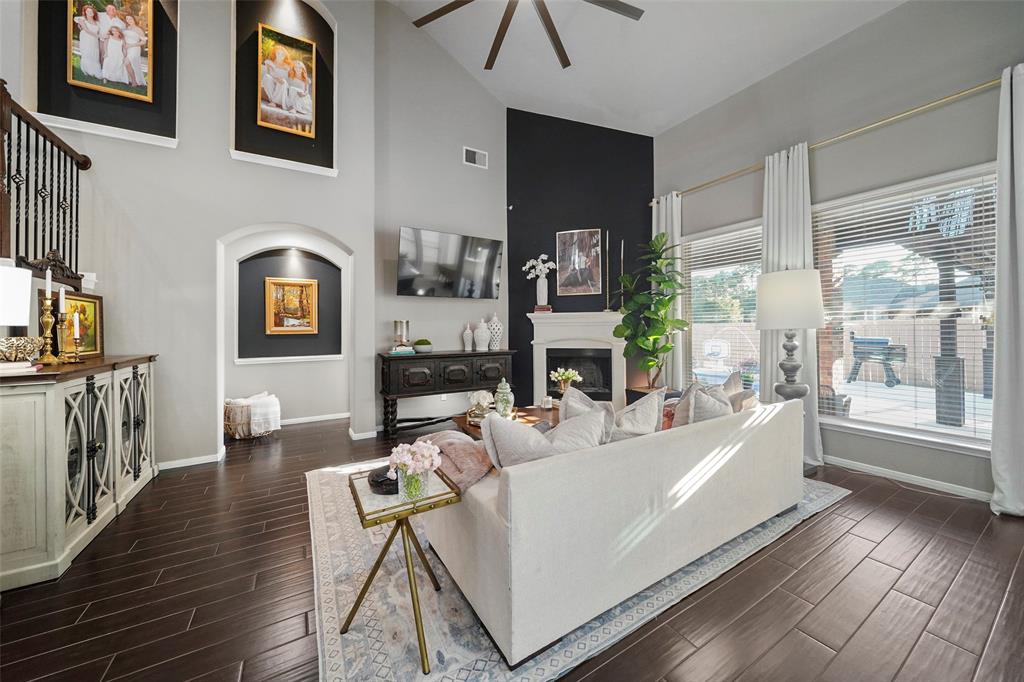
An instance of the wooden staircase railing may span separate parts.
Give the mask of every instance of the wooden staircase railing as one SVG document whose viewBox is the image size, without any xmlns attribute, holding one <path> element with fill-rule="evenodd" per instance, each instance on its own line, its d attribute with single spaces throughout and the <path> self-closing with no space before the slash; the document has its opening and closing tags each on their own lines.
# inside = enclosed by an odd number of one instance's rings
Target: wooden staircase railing
<svg viewBox="0 0 1024 682">
<path fill-rule="evenodd" d="M 40 273 L 50 268 L 54 280 L 79 289 L 82 275 L 78 275 L 80 230 L 79 201 L 80 173 L 92 167 L 89 157 L 79 153 L 11 98 L 4 81 L 0 78 L 0 134 L 2 138 L 0 149 L 0 175 L 2 179 L 0 190 L 0 258 L 14 258 L 18 266 L 30 268 Z"/>
</svg>

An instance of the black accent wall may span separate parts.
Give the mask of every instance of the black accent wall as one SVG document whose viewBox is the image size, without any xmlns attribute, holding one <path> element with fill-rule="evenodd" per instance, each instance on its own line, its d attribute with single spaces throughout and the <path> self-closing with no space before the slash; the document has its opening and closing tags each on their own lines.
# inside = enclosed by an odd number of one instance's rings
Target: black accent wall
<svg viewBox="0 0 1024 682">
<path fill-rule="evenodd" d="M 153 58 L 153 102 L 147 102 L 68 84 L 66 71 L 68 12 L 66 0 L 40 0 L 38 7 L 38 60 L 37 83 L 38 111 L 47 114 L 172 138 L 176 136 L 177 55 L 177 32 L 174 21 L 167 15 L 163 2 L 153 2 L 152 40 L 155 47 Z"/>
<path fill-rule="evenodd" d="M 238 298 L 237 333 L 239 358 L 281 357 L 341 354 L 341 271 L 336 265 L 316 254 L 296 249 L 281 249 L 259 253 L 238 263 Z M 284 277 L 314 279 L 318 280 L 318 334 L 296 335 L 287 334 L 269 335 L 265 334 L 265 277 Z"/>
<path fill-rule="evenodd" d="M 653 195 L 653 138 L 519 110 L 507 109 L 507 203 L 512 207 L 508 211 L 509 312 L 508 335 L 510 347 L 517 350 L 512 375 L 518 405 L 528 405 L 533 401 L 532 352 L 533 325 L 526 316 L 535 306 L 535 280 L 527 280 L 521 268 L 526 261 L 544 252 L 555 259 L 555 232 L 591 228 L 610 230 L 611 280 L 613 292 L 620 269 L 619 240 L 626 241 L 625 271 L 635 270 L 638 245 L 650 240 L 650 210 L 648 205 Z M 549 303 L 556 312 L 602 311 L 605 307 L 605 295 L 557 297 L 554 273 L 550 273 L 549 278 Z M 613 296 L 612 309 L 618 308 Z"/>
<path fill-rule="evenodd" d="M 301 0 L 284 3 L 273 0 L 237 0 L 236 5 L 235 150 L 331 168 L 333 164 L 334 134 L 334 73 L 334 34 L 330 26 L 316 10 Z M 315 139 L 257 125 L 258 87 L 258 23 L 267 24 L 286 34 L 311 40 L 316 44 L 314 107 L 316 116 Z"/>
</svg>

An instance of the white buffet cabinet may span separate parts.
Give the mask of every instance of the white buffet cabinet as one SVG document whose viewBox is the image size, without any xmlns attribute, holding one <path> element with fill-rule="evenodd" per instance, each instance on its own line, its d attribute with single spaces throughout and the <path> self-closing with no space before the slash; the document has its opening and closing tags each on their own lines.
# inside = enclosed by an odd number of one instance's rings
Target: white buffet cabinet
<svg viewBox="0 0 1024 682">
<path fill-rule="evenodd" d="M 77 555 L 157 473 L 153 448 L 153 371 L 156 355 L 97 358 L 75 365 L 55 365 L 29 377 L 3 377 L 0 386 L 0 591 L 59 577 Z"/>
</svg>

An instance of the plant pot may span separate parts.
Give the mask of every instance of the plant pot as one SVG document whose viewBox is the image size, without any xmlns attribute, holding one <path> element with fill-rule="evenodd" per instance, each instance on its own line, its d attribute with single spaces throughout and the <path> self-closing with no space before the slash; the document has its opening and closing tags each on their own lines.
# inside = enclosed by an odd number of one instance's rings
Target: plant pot
<svg viewBox="0 0 1024 682">
<path fill-rule="evenodd" d="M 564 394 L 571 385 L 571 381 L 565 380 L 559 382 L 559 387 L 560 393 Z"/>
<path fill-rule="evenodd" d="M 434 346 L 430 345 L 414 345 L 413 347 L 416 353 L 423 353 L 423 354 L 432 352 Z"/>
<path fill-rule="evenodd" d="M 548 284 L 546 276 L 536 278 L 536 292 L 537 306 L 544 306 L 548 305 Z"/>
<path fill-rule="evenodd" d="M 417 474 L 409 474 L 399 468 L 398 473 L 398 487 L 400 500 L 404 502 L 414 501 L 425 497 L 427 493 L 428 481 L 429 472 Z"/>
</svg>

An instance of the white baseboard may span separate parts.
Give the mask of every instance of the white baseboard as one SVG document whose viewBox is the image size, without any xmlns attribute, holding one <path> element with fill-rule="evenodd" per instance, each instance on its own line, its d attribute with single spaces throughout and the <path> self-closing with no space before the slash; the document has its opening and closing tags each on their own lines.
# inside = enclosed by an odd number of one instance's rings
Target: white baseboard
<svg viewBox="0 0 1024 682">
<path fill-rule="evenodd" d="M 377 437 L 377 431 L 366 432 L 360 433 L 354 432 L 351 426 L 348 431 L 349 435 L 352 440 L 361 440 L 373 438 Z"/>
<path fill-rule="evenodd" d="M 219 462 L 223 461 L 226 452 L 223 445 L 216 454 L 187 458 L 158 463 L 158 468 L 160 471 L 168 469 L 172 469 L 197 465 L 202 464 Z"/>
<path fill-rule="evenodd" d="M 991 493 L 932 479 L 842 458 L 825 455 L 823 460 L 827 463 L 850 469 L 928 488 L 958 496 L 979 500 L 987 502 L 991 500 Z"/>
<path fill-rule="evenodd" d="M 299 417 L 286 419 L 282 419 L 280 422 L 282 426 L 295 424 L 299 424 L 324 421 L 349 418 L 351 413 L 347 412 L 339 413 L 320 415 L 305 417 Z"/>
</svg>

